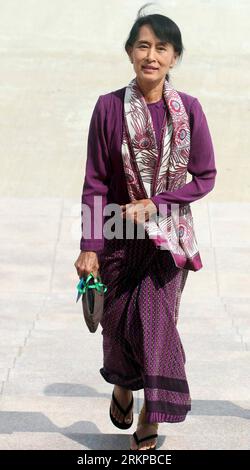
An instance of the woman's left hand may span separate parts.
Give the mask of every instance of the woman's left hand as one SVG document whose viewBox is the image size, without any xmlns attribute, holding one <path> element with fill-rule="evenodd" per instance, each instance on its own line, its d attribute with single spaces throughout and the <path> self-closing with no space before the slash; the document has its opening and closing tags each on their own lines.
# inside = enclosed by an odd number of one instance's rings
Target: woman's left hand
<svg viewBox="0 0 250 470">
<path fill-rule="evenodd" d="M 157 213 L 157 208 L 156 206 L 151 199 L 142 199 L 140 200 L 134 200 L 129 203 L 130 204 L 120 205 L 122 212 L 121 216 L 135 222 L 136 223 L 143 223 L 146 221 L 148 221 L 151 216 Z"/>
</svg>

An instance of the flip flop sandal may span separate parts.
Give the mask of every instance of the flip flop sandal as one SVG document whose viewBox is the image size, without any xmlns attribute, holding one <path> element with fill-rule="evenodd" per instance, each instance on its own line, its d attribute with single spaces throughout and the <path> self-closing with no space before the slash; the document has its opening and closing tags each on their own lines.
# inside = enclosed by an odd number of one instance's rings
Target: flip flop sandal
<svg viewBox="0 0 250 470">
<path fill-rule="evenodd" d="M 151 439 L 158 438 L 158 434 L 155 434 L 149 435 L 143 438 L 139 439 L 136 432 L 133 433 L 133 438 L 134 438 L 137 445 L 141 444 L 140 443 Z M 156 449 L 156 444 L 155 446 L 145 450 L 146 452 L 148 451 L 152 451 Z M 135 450 L 133 449 L 129 448 L 131 449 L 129 450 Z M 138 450 L 140 449 L 135 449 Z"/>
<path fill-rule="evenodd" d="M 128 414 L 132 407 L 134 402 L 133 395 L 131 401 L 126 410 L 123 409 L 117 400 L 114 394 L 114 390 L 112 394 L 112 399 L 119 410 L 124 416 L 124 419 L 127 414 Z M 128 423 L 123 422 L 121 423 L 116 420 L 113 416 L 111 412 L 111 405 L 110 407 L 110 418 L 113 424 L 117 427 L 121 429 L 127 429 L 131 427 L 133 423 L 133 415 L 131 422 L 127 424 Z"/>
</svg>

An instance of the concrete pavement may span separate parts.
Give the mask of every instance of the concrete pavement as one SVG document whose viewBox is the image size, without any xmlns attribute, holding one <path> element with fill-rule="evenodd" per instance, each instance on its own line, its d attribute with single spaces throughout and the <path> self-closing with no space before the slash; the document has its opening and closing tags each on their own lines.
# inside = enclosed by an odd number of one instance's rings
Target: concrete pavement
<svg viewBox="0 0 250 470">
<path fill-rule="evenodd" d="M 78 204 L 76 200 L 44 199 L 7 199 L 0 200 L 0 215 L 4 222 L 0 245 L 1 261 L 1 336 L 0 355 L 1 389 L 0 411 L 1 420 L 0 449 L 128 449 L 128 433 L 117 430 L 109 420 L 108 412 L 112 386 L 106 383 L 98 372 L 102 364 L 102 337 L 99 329 L 95 335 L 89 333 L 83 321 L 80 303 L 75 304 L 77 278 L 72 264 L 78 255 L 78 237 L 76 228 L 81 223 L 76 211 Z M 191 412 L 184 423 L 160 425 L 160 449 L 246 449 L 249 445 L 249 369 L 250 347 L 248 271 L 250 246 L 237 246 L 237 237 L 230 236 L 234 246 L 224 244 L 217 232 L 216 216 L 220 218 L 221 210 L 226 218 L 227 210 L 225 204 L 200 202 L 193 209 L 204 267 L 199 273 L 189 273 L 180 312 L 179 330 L 187 357 L 186 368 L 193 402 Z M 143 402 L 143 392 L 135 392 L 135 414 Z M 248 228 L 243 226 L 243 242 L 249 235 Z M 21 205 L 28 217 L 20 215 Z M 230 220 L 231 212 L 228 204 L 228 218 L 225 224 Z"/>
</svg>

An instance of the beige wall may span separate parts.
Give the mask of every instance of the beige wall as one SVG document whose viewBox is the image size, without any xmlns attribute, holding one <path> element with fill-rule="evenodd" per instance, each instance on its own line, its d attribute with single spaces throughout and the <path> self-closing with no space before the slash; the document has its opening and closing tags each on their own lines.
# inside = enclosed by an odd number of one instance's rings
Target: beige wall
<svg viewBox="0 0 250 470">
<path fill-rule="evenodd" d="M 125 1 L 77 0 L 23 0 L 0 0 L 1 72 L 0 76 L 1 164 L 0 196 L 37 197 L 49 196 L 79 198 L 84 174 L 88 125 L 95 102 L 99 95 L 124 86 L 134 77 L 134 70 L 122 48 L 139 8 L 146 2 L 134 0 Z M 174 20 L 181 29 L 185 50 L 183 60 L 172 73 L 172 83 L 177 89 L 198 97 L 205 111 L 213 139 L 217 161 L 218 173 L 216 189 L 207 197 L 211 200 L 222 201 L 250 201 L 248 169 L 250 170 L 249 152 L 250 64 L 249 18 L 250 14 L 250 2 L 242 0 L 235 1 L 225 0 L 177 0 L 159 3 L 167 6 L 159 10 Z"/>
</svg>

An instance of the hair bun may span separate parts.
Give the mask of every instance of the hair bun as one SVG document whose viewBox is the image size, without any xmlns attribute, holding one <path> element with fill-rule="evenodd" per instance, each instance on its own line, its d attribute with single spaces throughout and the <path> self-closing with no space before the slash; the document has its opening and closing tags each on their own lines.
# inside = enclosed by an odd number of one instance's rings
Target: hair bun
<svg viewBox="0 0 250 470">
<path fill-rule="evenodd" d="M 158 13 L 161 14 L 165 14 L 161 11 L 158 11 L 157 13 L 156 9 L 160 10 L 159 5 L 153 2 L 151 2 L 144 4 L 138 11 L 137 15 L 137 19 L 148 15 L 150 14 L 154 14 Z M 149 10 L 144 12 L 144 10 L 148 9 L 149 7 Z M 151 6 L 155 7 L 152 9 L 152 8 L 150 9 Z M 154 10 L 152 11 L 150 11 L 150 10 Z"/>
</svg>

